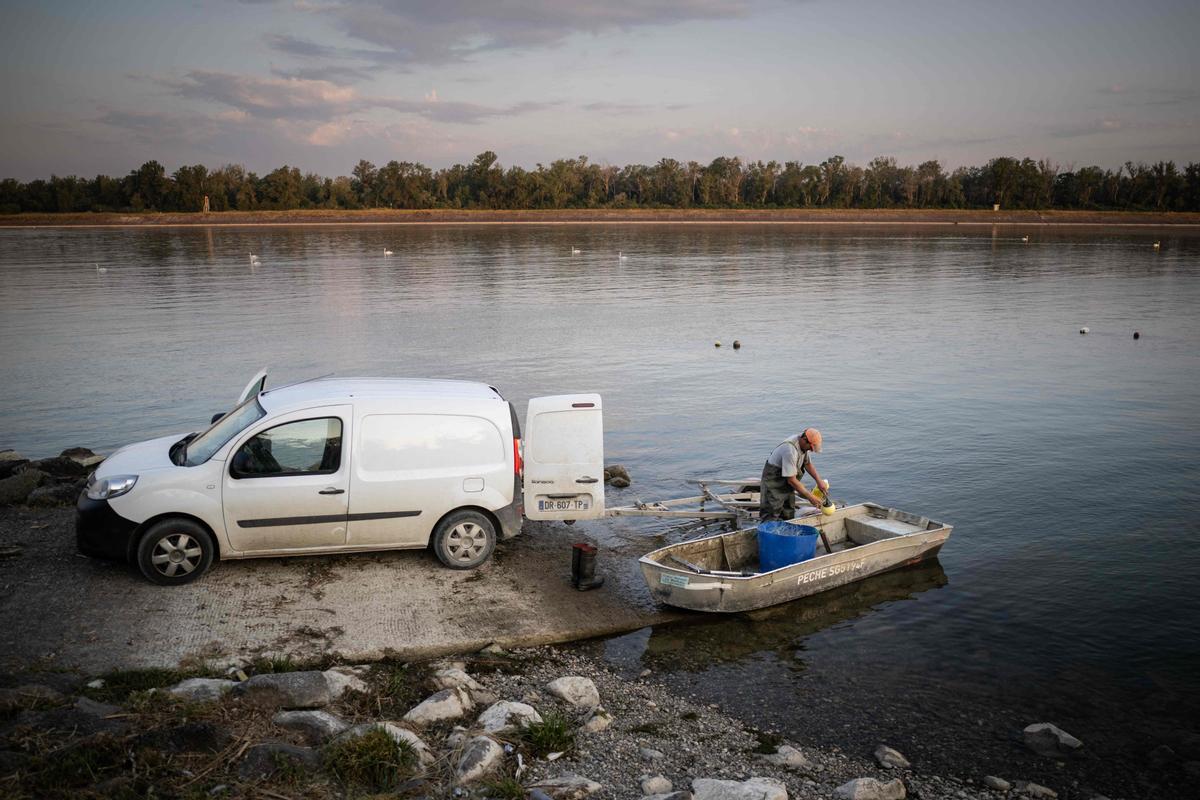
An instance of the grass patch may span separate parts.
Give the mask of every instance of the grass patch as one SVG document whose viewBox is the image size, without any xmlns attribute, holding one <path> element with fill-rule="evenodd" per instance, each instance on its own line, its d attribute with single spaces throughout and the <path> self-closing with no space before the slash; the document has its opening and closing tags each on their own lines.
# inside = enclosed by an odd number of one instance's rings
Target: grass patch
<svg viewBox="0 0 1200 800">
<path fill-rule="evenodd" d="M 576 737 L 575 727 L 571 719 L 558 711 L 548 711 L 542 715 L 542 722 L 532 722 L 522 726 L 518 734 L 520 739 L 535 755 L 540 757 L 555 752 L 566 752 L 574 746 Z"/>
<path fill-rule="evenodd" d="M 490 800 L 526 800 L 526 789 L 516 778 L 509 776 L 482 782 L 486 797 Z"/>
<path fill-rule="evenodd" d="M 647 722 L 634 726 L 628 730 L 633 733 L 652 735 L 659 735 L 662 731 L 662 724 L 658 722 Z"/>
<path fill-rule="evenodd" d="M 251 674 L 274 674 L 298 671 L 300 668 L 290 656 L 282 655 L 276 655 L 268 657 L 260 657 L 253 660 L 250 666 Z"/>
<path fill-rule="evenodd" d="M 326 755 L 326 768 L 343 784 L 380 792 L 388 791 L 404 780 L 413 776 L 419 764 L 418 754 L 411 744 L 405 741 L 397 742 L 382 729 L 375 729 L 363 735 L 336 743 L 330 747 Z"/>
<path fill-rule="evenodd" d="M 35 757 L 23 770 L 21 784 L 30 797 L 42 798 L 78 796 L 77 790 L 115 776 L 126 769 L 128 757 L 122 741 L 106 736 L 98 736 L 91 739 L 56 749 Z"/>
<path fill-rule="evenodd" d="M 85 696 L 101 702 L 116 703 L 122 702 L 132 694 L 170 686 L 189 677 L 199 677 L 176 669 L 160 668 L 143 668 L 108 672 L 101 676 L 105 684 L 99 688 L 86 687 L 81 691 Z"/>
</svg>

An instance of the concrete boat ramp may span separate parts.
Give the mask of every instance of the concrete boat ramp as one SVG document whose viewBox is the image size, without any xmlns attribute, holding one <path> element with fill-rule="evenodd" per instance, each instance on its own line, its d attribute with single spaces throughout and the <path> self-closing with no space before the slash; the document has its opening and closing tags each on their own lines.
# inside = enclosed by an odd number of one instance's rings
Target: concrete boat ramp
<svg viewBox="0 0 1200 800">
<path fill-rule="evenodd" d="M 562 642 L 622 632 L 678 619 L 681 615 L 650 602 L 635 559 L 654 545 L 650 542 L 601 548 L 598 572 L 608 579 L 600 589 L 579 593 L 568 583 L 572 542 L 582 539 L 578 530 L 527 522 L 522 535 L 500 545 L 493 560 L 478 571 L 462 572 L 446 569 L 427 551 L 222 562 L 194 583 L 172 589 L 150 584 L 126 566 L 83 558 L 75 554 L 72 509 L 7 509 L 0 515 L 0 641 L 0 670 L 77 669 L 86 673 L 204 661 L 219 664 L 282 653 L 299 662 L 335 654 L 351 662 L 385 658 L 412 659 L 476 650 L 492 643 L 510 647 Z"/>
</svg>

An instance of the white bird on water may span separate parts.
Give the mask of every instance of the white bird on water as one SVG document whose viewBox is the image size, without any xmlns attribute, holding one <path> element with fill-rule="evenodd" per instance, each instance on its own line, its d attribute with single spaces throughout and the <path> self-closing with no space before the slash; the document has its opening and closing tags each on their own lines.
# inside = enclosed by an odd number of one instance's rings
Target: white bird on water
<svg viewBox="0 0 1200 800">
<path fill-rule="evenodd" d="M 574 247 L 571 248 L 571 252 L 574 256 L 575 255 L 581 254 L 582 251 L 578 248 Z"/>
<path fill-rule="evenodd" d="M 1158 250 L 1161 248 L 1161 244 L 1158 240 L 1153 243 L 1153 249 Z"/>
<path fill-rule="evenodd" d="M 1026 235 L 1022 237 L 1022 242 L 1027 243 L 1029 242 L 1029 238 L 1031 238 L 1027 235 Z"/>
<path fill-rule="evenodd" d="M 249 260 L 252 265 L 256 265 L 260 263 L 260 258 L 257 254 L 249 253 Z"/>
<path fill-rule="evenodd" d="M 387 256 L 391 256 L 395 253 L 391 250 L 386 248 L 383 249 L 383 254 L 385 257 Z"/>
<path fill-rule="evenodd" d="M 618 260 L 623 261 L 628 259 L 628 255 L 627 257 L 622 251 L 619 251 L 618 256 Z"/>
<path fill-rule="evenodd" d="M 104 274 L 108 272 L 107 268 L 101 268 L 96 262 L 95 269 L 97 274 Z"/>
</svg>

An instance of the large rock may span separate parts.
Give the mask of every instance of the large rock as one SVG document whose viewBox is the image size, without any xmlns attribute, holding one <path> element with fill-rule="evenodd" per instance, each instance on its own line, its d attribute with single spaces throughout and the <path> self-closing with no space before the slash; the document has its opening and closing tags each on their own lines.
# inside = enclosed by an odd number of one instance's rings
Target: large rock
<svg viewBox="0 0 1200 800">
<path fill-rule="evenodd" d="M 405 742 L 410 746 L 418 756 L 420 762 L 423 766 L 430 764 L 434 761 L 434 756 L 424 741 L 414 732 L 391 722 L 371 722 L 353 726 L 332 739 L 334 743 L 358 737 L 377 729 L 386 732 L 396 743 Z"/>
<path fill-rule="evenodd" d="M 323 671 L 328 685 L 331 697 L 334 701 L 340 698 L 348 691 L 366 693 L 370 692 L 370 687 L 363 678 L 367 671 L 365 667 L 339 666 Z"/>
<path fill-rule="evenodd" d="M 26 499 L 26 504 L 33 507 L 50 507 L 75 504 L 83 487 L 72 482 L 65 483 L 56 482 L 44 484 L 32 490 Z"/>
<path fill-rule="evenodd" d="M 422 726 L 444 721 L 460 719 L 474 707 L 469 693 L 465 689 L 454 688 L 442 690 L 434 694 L 406 713 L 403 718 L 404 721 L 417 726 Z"/>
<path fill-rule="evenodd" d="M 478 724 L 488 733 L 503 733 L 516 730 L 528 724 L 543 721 L 539 713 L 532 707 L 523 703 L 508 701 L 500 701 L 487 708 L 478 718 Z"/>
<path fill-rule="evenodd" d="M 26 468 L 22 471 L 0 480 L 0 506 L 5 506 L 23 503 L 34 490 L 40 486 L 47 477 L 45 473 L 35 469 Z"/>
<path fill-rule="evenodd" d="M 321 744 L 348 729 L 350 725 L 338 717 L 323 710 L 295 710 L 278 712 L 273 718 L 273 723 L 280 727 L 298 732 L 307 743 L 315 745 Z"/>
<path fill-rule="evenodd" d="M 441 690 L 459 688 L 475 693 L 483 690 L 482 686 L 460 667 L 452 666 L 436 670 L 429 678 L 426 683 L 431 690 L 436 692 Z"/>
<path fill-rule="evenodd" d="M 911 766 L 909 761 L 900 753 L 894 749 L 886 745 L 880 744 L 874 752 L 874 759 L 883 767 L 893 769 L 907 769 Z"/>
<path fill-rule="evenodd" d="M 284 708 L 318 708 L 329 704 L 333 699 L 329 680 L 322 671 L 302 671 L 301 672 L 275 673 L 256 675 L 236 685 L 234 691 L 239 695 Z"/>
<path fill-rule="evenodd" d="M 191 701 L 204 702 L 218 700 L 235 687 L 238 683 L 232 680 L 203 678 L 194 678 L 184 680 L 166 690 L 173 696 Z"/>
<path fill-rule="evenodd" d="M 70 459 L 86 469 L 92 469 L 104 461 L 107 457 L 95 453 L 88 448 L 80 447 L 75 447 L 66 449 L 60 453 L 60 457 Z"/>
<path fill-rule="evenodd" d="M 1023 732 L 1024 741 L 1027 747 L 1036 753 L 1045 757 L 1056 758 L 1071 754 L 1078 750 L 1082 747 L 1082 742 L 1078 739 L 1054 725 L 1049 723 L 1038 723 L 1027 726 Z"/>
<path fill-rule="evenodd" d="M 20 471 L 30 462 L 25 459 L 18 456 L 10 459 L 4 459 L 0 458 L 0 479 L 6 479 Z M 0 451 L 0 457 L 5 453 L 16 453 L 10 450 L 8 451 Z"/>
<path fill-rule="evenodd" d="M 580 729 L 583 733 L 597 733 L 610 727 L 613 721 L 613 716 L 601 706 L 592 711 Z"/>
<path fill-rule="evenodd" d="M 906 796 L 906 791 L 903 781 L 899 779 L 883 782 L 868 777 L 854 779 L 838 787 L 834 792 L 834 796 L 843 800 L 903 800 Z"/>
<path fill-rule="evenodd" d="M 83 714 L 101 719 L 106 719 L 115 715 L 122 714 L 123 710 L 118 706 L 110 704 L 99 702 L 86 697 L 80 697 L 76 699 L 73 707 L 77 711 Z"/>
<path fill-rule="evenodd" d="M 1015 786 L 1015 791 L 1019 794 L 1044 800 L 1052 800 L 1058 797 L 1057 792 L 1049 788 L 1033 782 L 1025 781 L 1018 781 Z"/>
<path fill-rule="evenodd" d="M 673 793 L 673 785 L 671 781 L 661 774 L 660 775 L 648 776 L 642 778 L 640 782 L 640 787 L 644 795 L 660 795 Z"/>
<path fill-rule="evenodd" d="M 692 791 L 695 800 L 787 800 L 788 794 L 783 782 L 770 778 L 753 777 L 745 781 L 720 780 L 700 778 L 693 780 Z"/>
<path fill-rule="evenodd" d="M 36 469 L 56 478 L 79 478 L 84 477 L 90 472 L 89 468 L 71 458 L 59 456 L 30 462 L 25 470 Z"/>
<path fill-rule="evenodd" d="M 803 754 L 799 749 L 786 744 L 779 745 L 775 753 L 759 756 L 762 760 L 775 765 L 791 769 L 804 770 L 812 769 L 813 764 Z"/>
<path fill-rule="evenodd" d="M 598 791 L 602 788 L 600 784 L 578 775 L 572 774 L 566 774 L 556 777 L 545 779 L 533 784 L 529 788 L 539 790 L 555 800 L 580 800 Z"/>
<path fill-rule="evenodd" d="M 503 761 L 504 753 L 504 748 L 489 736 L 476 736 L 469 740 L 466 744 L 455 768 L 455 776 L 457 784 L 464 785 L 479 780 L 496 770 Z"/>
<path fill-rule="evenodd" d="M 549 693 L 580 709 L 594 709 L 600 705 L 600 698 L 599 693 L 593 681 L 589 678 L 577 676 L 565 676 L 556 679 L 547 684 L 546 688 Z"/>
<path fill-rule="evenodd" d="M 999 777 L 988 775 L 983 778 L 983 783 L 987 788 L 1003 792 L 1007 792 L 1011 787 L 1011 783 Z"/>
<path fill-rule="evenodd" d="M 272 776 L 286 765 L 294 768 L 298 767 L 305 770 L 314 770 L 320 767 L 321 761 L 320 755 L 314 749 L 277 742 L 268 742 L 255 745 L 248 749 L 242 762 L 238 768 L 238 775 L 242 780 L 251 781 L 264 780 Z"/>
<path fill-rule="evenodd" d="M 612 482 L 618 479 L 622 481 L 624 486 L 630 485 L 631 477 L 626 467 L 619 464 L 613 464 L 604 467 L 604 479 L 606 483 Z"/>
</svg>

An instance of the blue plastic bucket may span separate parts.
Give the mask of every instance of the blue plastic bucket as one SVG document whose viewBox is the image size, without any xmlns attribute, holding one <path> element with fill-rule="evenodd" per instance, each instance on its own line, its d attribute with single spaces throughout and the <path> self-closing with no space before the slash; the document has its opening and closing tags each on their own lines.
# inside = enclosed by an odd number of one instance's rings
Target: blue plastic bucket
<svg viewBox="0 0 1200 800">
<path fill-rule="evenodd" d="M 767 572 L 813 558 L 819 533 L 817 528 L 807 525 L 798 525 L 783 521 L 767 521 L 757 525 L 757 534 L 760 568 L 760 572 Z"/>
</svg>

